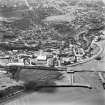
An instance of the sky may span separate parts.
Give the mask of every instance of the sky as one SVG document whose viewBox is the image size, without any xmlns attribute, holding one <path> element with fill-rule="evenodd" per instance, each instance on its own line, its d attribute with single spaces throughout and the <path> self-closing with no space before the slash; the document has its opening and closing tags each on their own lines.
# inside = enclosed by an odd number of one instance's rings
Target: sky
<svg viewBox="0 0 105 105">
<path fill-rule="evenodd" d="M 105 5 L 105 0 L 103 0 L 103 1 Z"/>
</svg>

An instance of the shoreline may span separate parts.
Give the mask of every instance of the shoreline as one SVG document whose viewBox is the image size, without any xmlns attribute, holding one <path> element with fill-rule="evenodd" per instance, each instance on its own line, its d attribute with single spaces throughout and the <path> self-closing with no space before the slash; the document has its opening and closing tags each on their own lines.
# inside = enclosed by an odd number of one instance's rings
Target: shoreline
<svg viewBox="0 0 105 105">
<path fill-rule="evenodd" d="M 9 102 L 14 99 L 20 96 L 25 95 L 25 94 L 24 90 L 17 92 L 14 94 L 10 96 L 6 96 L 6 97 L 0 99 L 0 105 L 4 105 L 5 103 Z"/>
</svg>

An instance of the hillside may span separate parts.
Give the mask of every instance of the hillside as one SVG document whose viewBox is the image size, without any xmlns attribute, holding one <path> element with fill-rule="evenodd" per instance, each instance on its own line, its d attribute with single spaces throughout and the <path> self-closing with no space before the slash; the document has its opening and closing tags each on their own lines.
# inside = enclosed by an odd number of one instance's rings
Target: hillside
<svg viewBox="0 0 105 105">
<path fill-rule="evenodd" d="M 99 31 L 103 29 L 105 25 L 105 14 L 104 3 L 100 0 L 95 1 L 95 0 L 48 0 L 19 0 L 21 1 L 14 0 L 12 3 L 12 0 L 6 1 L 1 0 L 0 12 L 1 20 L 1 27 L 4 27 L 6 28 L 4 29 L 1 28 L 1 32 L 3 40 L 1 41 L 12 41 L 19 38 L 23 40 L 24 42 L 28 43 L 26 39 L 30 39 L 30 41 L 33 41 L 32 38 L 38 41 L 42 41 L 41 42 L 49 40 L 49 39 L 54 40 L 62 40 L 67 41 L 72 39 L 81 44 L 82 43 L 77 41 L 79 41 L 79 35 L 80 37 L 81 33 L 84 33 L 87 40 L 84 40 L 82 37 L 82 42 L 86 43 L 90 42 L 91 42 L 92 39 L 91 38 L 99 33 Z M 7 34 L 5 39 L 5 32 L 8 32 L 12 32 L 12 36 L 9 36 L 12 38 L 6 37 L 8 36 Z M 14 35 L 18 37 L 16 37 L 14 39 Z M 30 38 L 29 36 L 30 34 Z M 13 35 L 13 39 L 12 37 Z"/>
</svg>

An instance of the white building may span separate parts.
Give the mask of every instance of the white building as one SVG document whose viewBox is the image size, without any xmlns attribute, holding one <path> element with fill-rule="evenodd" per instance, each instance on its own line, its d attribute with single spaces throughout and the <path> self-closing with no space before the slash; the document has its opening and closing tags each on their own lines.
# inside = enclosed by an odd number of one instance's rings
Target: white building
<svg viewBox="0 0 105 105">
<path fill-rule="evenodd" d="M 41 55 L 37 56 L 36 60 L 37 58 L 37 61 L 46 61 L 47 60 L 47 56 L 45 55 Z"/>
</svg>

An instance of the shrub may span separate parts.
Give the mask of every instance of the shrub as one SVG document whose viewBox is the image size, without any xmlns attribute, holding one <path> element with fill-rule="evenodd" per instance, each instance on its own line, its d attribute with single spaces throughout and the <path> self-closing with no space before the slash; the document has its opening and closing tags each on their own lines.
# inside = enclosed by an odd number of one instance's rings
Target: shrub
<svg viewBox="0 0 105 105">
<path fill-rule="evenodd" d="M 0 90 L 0 98 L 1 98 L 5 97 L 6 93 L 4 90 Z"/>
<path fill-rule="evenodd" d="M 36 82 L 32 81 L 28 81 L 30 82 L 26 82 L 24 85 L 25 89 L 25 91 L 31 91 L 36 90 L 40 87 L 38 87 Z"/>
<path fill-rule="evenodd" d="M 30 82 L 26 82 L 24 85 L 25 89 L 25 91 L 36 91 L 41 89 L 45 87 L 49 87 L 57 85 L 53 82 L 49 81 L 41 81 L 37 82 L 33 81 L 28 81 Z"/>
</svg>

